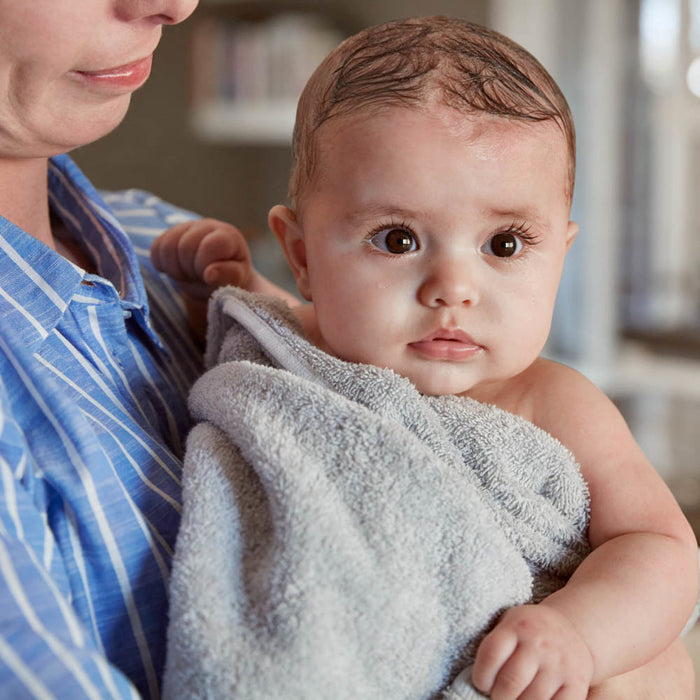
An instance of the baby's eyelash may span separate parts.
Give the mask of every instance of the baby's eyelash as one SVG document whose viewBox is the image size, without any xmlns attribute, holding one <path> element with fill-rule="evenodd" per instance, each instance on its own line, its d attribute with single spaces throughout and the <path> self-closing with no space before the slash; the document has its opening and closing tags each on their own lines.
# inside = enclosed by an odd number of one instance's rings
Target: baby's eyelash
<svg viewBox="0 0 700 700">
<path fill-rule="evenodd" d="M 530 233 L 531 225 L 525 222 L 519 222 L 514 220 L 505 232 L 517 235 L 525 245 L 537 245 L 542 239 L 536 234 Z"/>
<path fill-rule="evenodd" d="M 367 241 L 380 232 L 387 229 L 402 229 L 412 234 L 414 233 L 410 225 L 403 220 L 399 220 L 392 218 L 388 220 L 381 221 L 366 234 Z"/>
<path fill-rule="evenodd" d="M 511 224 L 501 231 L 504 233 L 510 233 L 517 236 L 525 246 L 534 246 L 541 242 L 541 238 L 538 234 L 531 232 L 532 224 L 522 220 L 513 220 Z M 382 231 L 394 229 L 403 230 L 415 237 L 412 226 L 405 220 L 392 217 L 378 223 L 367 232 L 366 236 L 366 240 L 370 240 Z"/>
</svg>

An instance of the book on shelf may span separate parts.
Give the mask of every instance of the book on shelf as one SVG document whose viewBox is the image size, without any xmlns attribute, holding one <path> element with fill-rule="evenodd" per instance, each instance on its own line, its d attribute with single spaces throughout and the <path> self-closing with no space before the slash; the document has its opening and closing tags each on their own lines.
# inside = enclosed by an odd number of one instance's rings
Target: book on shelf
<svg viewBox="0 0 700 700">
<path fill-rule="evenodd" d="M 308 78 L 321 61 L 344 37 L 329 20 L 315 13 L 284 12 L 259 21 L 237 20 L 210 17 L 200 20 L 193 30 L 191 49 L 192 63 L 190 93 L 194 105 L 205 102 L 232 102 L 277 103 L 283 100 L 296 102 Z"/>
</svg>

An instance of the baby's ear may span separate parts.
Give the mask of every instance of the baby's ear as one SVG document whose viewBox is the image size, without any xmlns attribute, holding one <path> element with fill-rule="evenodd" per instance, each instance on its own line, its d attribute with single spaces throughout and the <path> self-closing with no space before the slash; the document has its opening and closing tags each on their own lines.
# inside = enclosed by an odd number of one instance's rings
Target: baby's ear
<svg viewBox="0 0 700 700">
<path fill-rule="evenodd" d="M 312 301 L 308 272 L 306 250 L 303 231 L 297 220 L 294 212 L 283 205 L 274 205 L 268 215 L 269 226 L 279 243 L 295 278 L 298 289 L 303 298 L 308 301 Z"/>
</svg>

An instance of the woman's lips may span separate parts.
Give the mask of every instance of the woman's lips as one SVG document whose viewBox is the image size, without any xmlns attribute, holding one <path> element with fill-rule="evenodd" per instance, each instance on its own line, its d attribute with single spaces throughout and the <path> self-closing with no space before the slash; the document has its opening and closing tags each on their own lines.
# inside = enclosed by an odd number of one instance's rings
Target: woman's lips
<svg viewBox="0 0 700 700">
<path fill-rule="evenodd" d="M 133 91 L 145 83 L 150 74 L 152 63 L 152 54 L 142 59 L 123 65 L 95 71 L 75 71 L 74 73 L 92 86 L 112 92 L 120 93 Z"/>
<path fill-rule="evenodd" d="M 451 361 L 463 361 L 473 357 L 484 349 L 470 337 L 459 329 L 440 329 L 426 337 L 408 345 L 415 351 L 431 359 Z"/>
</svg>

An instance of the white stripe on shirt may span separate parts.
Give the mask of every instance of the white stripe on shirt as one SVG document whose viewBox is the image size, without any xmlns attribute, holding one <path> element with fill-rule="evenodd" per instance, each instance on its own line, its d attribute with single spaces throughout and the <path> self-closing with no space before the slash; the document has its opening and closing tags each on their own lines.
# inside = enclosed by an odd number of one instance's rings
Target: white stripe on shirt
<svg viewBox="0 0 700 700">
<path fill-rule="evenodd" d="M 134 602 L 128 576 L 118 547 L 104 512 L 96 489 L 89 470 L 63 428 L 60 419 L 51 412 L 40 393 L 25 374 L 24 379 L 26 386 L 53 426 L 79 475 L 111 562 L 115 570 L 121 591 L 146 673 L 149 688 L 154 698 L 158 692 L 158 685 L 149 650 L 145 640 L 139 614 Z M 82 669 L 78 668 L 73 670 L 77 677 L 83 677 Z M 21 367 L 15 366 L 19 374 L 24 375 Z M 5 344 L 0 337 L 0 345 Z M 66 659 L 68 665 L 71 659 Z"/>
<path fill-rule="evenodd" d="M 77 664 L 60 639 L 43 626 L 24 593 L 23 587 L 20 580 L 17 576 L 4 543 L 0 539 L 0 568 L 18 606 L 23 610 L 25 617 L 29 623 L 41 636 L 56 655 L 66 666 L 70 668 L 76 680 L 83 688 L 89 697 L 100 700 L 101 696 L 83 669 Z"/>
<path fill-rule="evenodd" d="M 12 296 L 6 293 L 4 289 L 0 286 L 0 296 L 11 305 L 35 328 L 41 339 L 45 339 L 47 335 L 46 331 L 42 325 L 38 322 L 36 318 L 32 315 L 23 307 L 18 304 Z"/>
<path fill-rule="evenodd" d="M 62 298 L 55 292 L 53 288 L 46 284 L 44 279 L 35 272 L 15 250 L 7 242 L 4 238 L 0 237 L 0 247 L 6 254 L 20 269 L 28 278 L 32 280 L 35 284 L 54 305 L 62 311 L 66 309 L 66 305 Z"/>
<path fill-rule="evenodd" d="M 153 449 L 148 445 L 146 441 L 132 430 L 114 414 L 109 411 L 106 407 L 98 402 L 91 396 L 85 392 L 76 384 L 66 376 L 50 365 L 42 358 L 37 358 L 39 362 L 52 372 L 89 402 L 101 413 L 107 416 L 122 428 L 145 448 L 153 459 L 157 462 L 176 484 L 181 485 L 181 481 Z M 54 419 L 55 424 L 60 425 L 58 421 Z M 171 503 L 176 503 L 170 499 Z"/>
</svg>

